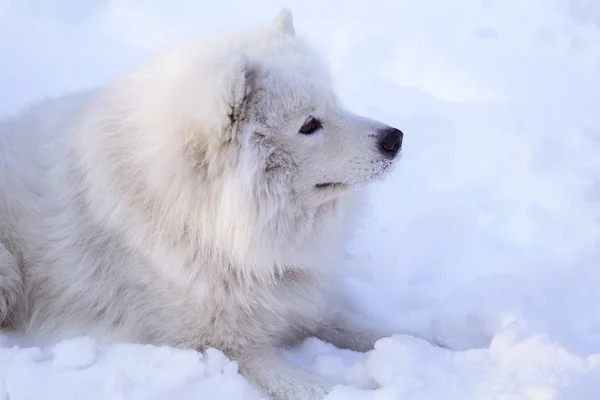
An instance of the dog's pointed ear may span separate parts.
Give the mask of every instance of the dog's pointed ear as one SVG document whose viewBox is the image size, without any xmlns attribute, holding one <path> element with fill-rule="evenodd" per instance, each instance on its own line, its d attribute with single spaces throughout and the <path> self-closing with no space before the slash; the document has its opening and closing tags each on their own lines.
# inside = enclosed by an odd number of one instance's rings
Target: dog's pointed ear
<svg viewBox="0 0 600 400">
<path fill-rule="evenodd" d="M 247 55 L 241 51 L 233 51 L 218 55 L 197 64 L 194 73 L 198 75 L 198 79 L 192 84 L 182 87 L 180 96 L 191 99 L 185 102 L 181 112 L 187 117 L 190 124 L 205 133 L 206 137 L 217 142 L 230 139 L 233 125 L 238 118 L 245 99 L 249 92 L 248 81 L 250 65 Z M 193 131 L 191 136 L 198 136 Z"/>
<path fill-rule="evenodd" d="M 288 35 L 291 36 L 295 36 L 295 32 L 293 19 L 291 10 L 288 8 L 283 8 L 278 14 L 275 18 L 272 24 L 273 29 L 280 34 Z"/>
<path fill-rule="evenodd" d="M 234 52 L 228 61 L 229 65 L 226 66 L 226 70 L 230 71 L 226 77 L 226 84 L 228 96 L 227 102 L 230 108 L 230 119 L 234 118 L 239 108 L 243 102 L 247 92 L 247 77 L 249 66 L 249 61 L 247 55 L 242 52 Z"/>
</svg>

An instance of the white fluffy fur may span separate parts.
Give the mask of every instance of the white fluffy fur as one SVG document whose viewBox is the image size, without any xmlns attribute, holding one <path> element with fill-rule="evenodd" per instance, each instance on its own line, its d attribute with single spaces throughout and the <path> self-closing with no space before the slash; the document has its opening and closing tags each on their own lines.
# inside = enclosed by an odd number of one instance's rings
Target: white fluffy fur
<svg viewBox="0 0 600 400">
<path fill-rule="evenodd" d="M 127 341 L 195 348 L 217 347 L 239 362 L 241 372 L 260 389 L 277 399 L 320 399 L 330 390 L 330 384 L 284 362 L 277 354 L 277 348 L 314 334 L 339 346 L 365 351 L 383 334 L 351 323 L 337 307 L 333 282 L 353 220 L 359 214 L 360 186 L 381 176 L 392 162 L 377 150 L 378 133 L 386 125 L 351 114 L 338 106 L 327 72 L 316 55 L 295 35 L 291 14 L 285 9 L 269 27 L 229 37 L 210 38 L 173 49 L 106 87 L 41 102 L 0 124 L 0 318 L 3 328 L 22 331 L 41 341 L 86 334 L 108 341 Z M 297 132 L 310 115 L 321 120 L 323 128 L 309 136 Z M 324 188 L 315 186 L 324 183 L 341 183 Z"/>
</svg>

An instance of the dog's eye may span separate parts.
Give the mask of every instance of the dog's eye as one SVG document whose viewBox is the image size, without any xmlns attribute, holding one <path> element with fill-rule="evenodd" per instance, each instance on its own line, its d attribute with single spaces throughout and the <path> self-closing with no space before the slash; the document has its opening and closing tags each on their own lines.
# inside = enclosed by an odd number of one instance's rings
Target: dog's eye
<svg viewBox="0 0 600 400">
<path fill-rule="evenodd" d="M 299 132 L 303 134 L 309 135 L 313 133 L 322 128 L 322 125 L 320 121 L 312 116 L 308 118 L 300 129 Z"/>
</svg>

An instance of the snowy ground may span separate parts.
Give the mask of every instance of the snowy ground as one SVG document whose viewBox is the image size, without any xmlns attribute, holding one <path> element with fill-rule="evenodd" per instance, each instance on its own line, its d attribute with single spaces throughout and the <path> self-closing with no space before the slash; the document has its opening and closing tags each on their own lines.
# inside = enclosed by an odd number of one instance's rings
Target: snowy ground
<svg viewBox="0 0 600 400">
<path fill-rule="evenodd" d="M 342 99 L 350 108 L 398 126 L 406 133 L 403 160 L 390 180 L 374 188 L 372 214 L 352 249 L 349 271 L 342 283 L 355 307 L 404 334 L 382 339 L 371 353 L 360 354 L 339 350 L 313 339 L 287 354 L 290 360 L 340 383 L 328 399 L 373 400 L 409 399 L 592 400 L 600 399 L 600 57 L 600 5 L 594 0 L 445 0 L 313 1 L 217 1 L 201 7 L 194 1 L 72 0 L 68 1 L 0 0 L 0 114 L 10 113 L 35 98 L 102 83 L 158 49 L 177 40 L 222 29 L 267 23 L 283 5 L 293 8 L 297 29 L 330 60 Z M 0 343 L 0 399 L 259 399 L 236 371 L 236 366 L 216 350 L 203 353 L 130 345 L 103 347 L 83 338 L 46 348 L 13 346 L 19 339 L 4 337 Z M 438 348 L 407 334 L 438 340 L 454 350 Z"/>
</svg>

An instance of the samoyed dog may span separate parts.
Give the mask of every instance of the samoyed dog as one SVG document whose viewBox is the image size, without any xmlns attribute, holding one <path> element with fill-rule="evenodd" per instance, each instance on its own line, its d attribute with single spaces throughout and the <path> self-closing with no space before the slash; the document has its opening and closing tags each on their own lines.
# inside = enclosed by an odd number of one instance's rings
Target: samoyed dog
<svg viewBox="0 0 600 400">
<path fill-rule="evenodd" d="M 338 104 L 327 70 L 315 52 L 295 34 L 291 13 L 286 9 L 268 26 L 228 36 L 211 37 L 172 49 L 104 87 L 40 102 L 0 123 L 0 319 L 3 329 L 17 331 L 39 340 L 55 340 L 86 334 L 103 341 L 144 343 L 197 349 L 218 348 L 239 364 L 239 370 L 257 388 L 272 399 L 322 399 L 333 385 L 286 362 L 277 350 L 312 335 L 343 348 L 366 352 L 380 338 L 390 334 L 352 321 L 342 309 L 335 290 L 336 269 L 343 263 L 344 246 L 360 211 L 362 189 L 369 183 L 384 177 L 400 154 L 403 133 L 396 128 L 347 112 Z"/>
</svg>

